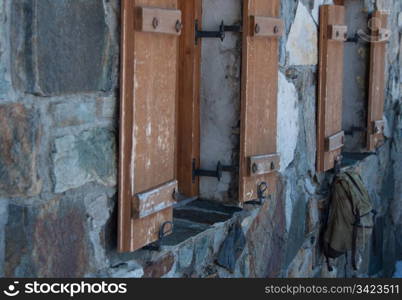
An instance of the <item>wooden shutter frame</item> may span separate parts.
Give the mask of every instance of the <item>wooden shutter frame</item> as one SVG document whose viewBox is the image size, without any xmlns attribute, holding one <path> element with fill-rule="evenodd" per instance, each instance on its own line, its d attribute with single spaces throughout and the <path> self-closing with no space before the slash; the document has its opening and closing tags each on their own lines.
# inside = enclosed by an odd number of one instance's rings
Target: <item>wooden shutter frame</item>
<svg viewBox="0 0 402 300">
<path fill-rule="evenodd" d="M 383 119 L 385 96 L 385 71 L 388 36 L 384 37 L 383 33 L 388 31 L 388 14 L 381 11 L 375 11 L 372 16 L 372 23 L 370 53 L 370 68 L 369 91 L 368 103 L 367 126 L 367 151 L 374 151 L 384 141 L 384 123 Z"/>
<path fill-rule="evenodd" d="M 200 106 L 201 48 L 202 43 L 201 39 L 195 44 L 195 20 L 202 21 L 202 0 L 180 0 L 180 7 L 182 14 L 183 27 L 180 42 L 179 88 L 178 107 L 178 122 L 177 169 L 177 176 L 179 183 L 179 192 L 186 197 L 195 197 L 199 195 L 199 179 L 197 176 L 193 181 L 193 160 L 195 163 L 195 167 L 199 169 L 200 161 Z"/>
<path fill-rule="evenodd" d="M 323 172 L 332 169 L 341 154 L 341 149 L 344 143 L 344 133 L 342 130 L 342 110 L 343 78 L 343 62 L 345 34 L 340 34 L 345 32 L 345 10 L 344 6 L 338 5 L 321 5 L 320 10 L 319 51 L 319 68 L 318 91 L 317 128 L 317 172 Z M 333 35 L 333 28 L 339 28 L 339 35 Z"/>
<path fill-rule="evenodd" d="M 264 182 L 268 184 L 268 196 L 272 196 L 276 192 L 277 171 L 279 167 L 277 152 L 276 140 L 277 130 L 277 97 L 278 85 L 279 37 L 283 29 L 283 25 L 276 28 L 272 24 L 279 22 L 280 0 L 267 1 L 263 0 L 244 0 L 243 5 L 243 34 L 241 112 L 241 134 L 239 186 L 239 199 L 240 205 L 245 202 L 257 200 L 257 188 Z M 256 27 L 256 23 L 261 17 L 264 22 L 264 26 Z M 267 164 L 271 165 L 274 161 L 274 169 L 266 168 Z M 253 167 L 254 162 L 261 162 L 260 166 Z M 275 29 L 271 32 L 261 32 L 262 29 L 266 30 Z M 259 61 L 253 61 L 257 55 Z"/>
<path fill-rule="evenodd" d="M 138 201 L 142 199 L 152 199 L 154 191 L 134 190 L 133 183 L 133 176 L 134 170 L 132 165 L 133 159 L 133 131 L 136 120 L 134 120 L 134 107 L 135 103 L 134 94 L 134 82 L 135 72 L 134 67 L 135 39 L 137 31 L 143 31 L 143 27 L 138 27 L 136 16 L 138 12 L 137 8 L 147 1 L 144 0 L 122 0 L 121 7 L 121 99 L 120 101 L 119 165 L 118 228 L 118 252 L 125 252 L 134 251 L 158 239 L 160 226 L 165 222 L 173 220 L 173 214 L 172 207 L 173 201 L 165 201 L 161 203 L 154 202 L 147 205 Z M 154 188 L 170 194 L 172 190 L 177 183 L 176 181 L 170 181 Z M 160 33 L 155 25 L 155 32 L 145 34 L 164 34 L 179 35 L 170 29 L 174 27 L 172 23 L 168 29 L 164 28 Z M 177 109 L 178 85 L 177 76 L 176 80 L 174 101 Z M 164 19 L 169 19 L 170 11 L 167 15 L 162 12 L 162 24 Z M 173 119 L 173 128 L 177 129 L 177 120 Z M 179 41 L 177 41 L 177 55 L 179 55 Z M 174 168 L 172 172 L 176 177 L 176 169 Z M 178 73 L 179 68 L 177 64 L 176 69 Z M 145 209 L 144 213 L 138 210 Z M 177 161 L 176 155 L 173 160 Z M 177 147 L 175 142 L 173 148 Z M 153 31 L 148 28 L 146 31 Z M 173 165 L 177 165 L 175 161 Z M 171 196 L 173 199 L 173 192 Z"/>
</svg>

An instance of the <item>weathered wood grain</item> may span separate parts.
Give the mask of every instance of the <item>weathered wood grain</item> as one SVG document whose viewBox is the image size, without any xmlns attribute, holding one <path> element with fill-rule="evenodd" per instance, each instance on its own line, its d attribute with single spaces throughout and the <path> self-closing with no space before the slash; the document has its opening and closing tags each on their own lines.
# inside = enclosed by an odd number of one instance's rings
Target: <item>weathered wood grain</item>
<svg viewBox="0 0 402 300">
<path fill-rule="evenodd" d="M 371 41 L 370 52 L 369 89 L 368 110 L 367 125 L 368 129 L 367 140 L 367 147 L 368 151 L 374 151 L 379 146 L 380 146 L 384 139 L 383 130 L 378 130 L 378 126 L 374 126 L 383 120 L 385 92 L 385 66 L 387 47 L 386 42 L 389 36 L 388 29 L 388 16 L 385 12 L 377 11 L 373 13 L 374 20 L 372 23 Z"/>
<path fill-rule="evenodd" d="M 178 74 L 179 40 L 178 35 L 171 35 L 138 31 L 135 27 L 137 17 L 135 13 L 137 7 L 143 6 L 175 10 L 179 9 L 178 0 L 123 0 L 121 6 L 122 10 L 121 71 L 120 141 L 119 180 L 119 193 L 118 250 L 122 252 L 133 251 L 145 245 L 158 239 L 159 228 L 164 222 L 172 220 L 172 208 L 168 208 L 143 218 L 132 218 L 132 208 L 141 206 L 136 202 L 134 195 L 150 190 L 175 179 L 176 167 L 176 122 Z"/>
<path fill-rule="evenodd" d="M 136 30 L 146 32 L 164 33 L 167 34 L 180 35 L 181 33 L 182 16 L 180 10 L 167 9 L 163 9 L 151 7 L 145 7 L 141 6 L 136 8 Z"/>
<path fill-rule="evenodd" d="M 199 180 L 197 177 L 193 182 L 192 169 L 194 159 L 197 167 L 199 167 L 200 155 L 200 73 L 201 48 L 202 42 L 201 39 L 196 45 L 194 41 L 195 33 L 195 28 L 194 24 L 196 19 L 200 23 L 202 19 L 202 0 L 180 0 L 180 6 L 183 17 L 183 27 L 180 42 L 179 84 L 178 115 L 178 139 L 177 176 L 179 183 L 179 189 L 180 193 L 187 197 L 193 197 L 198 196 L 199 190 Z"/>
<path fill-rule="evenodd" d="M 143 218 L 156 213 L 165 209 L 173 206 L 175 202 L 175 192 L 176 194 L 178 184 L 176 180 L 174 180 L 160 186 L 150 190 L 136 194 L 133 200 L 133 213 L 132 217 L 137 218 Z"/>
<path fill-rule="evenodd" d="M 278 37 L 255 37 L 251 24 L 252 16 L 275 18 L 279 16 L 280 0 L 244 0 L 243 5 L 243 26 L 242 81 L 241 122 L 240 175 L 239 193 L 240 203 L 255 200 L 257 196 L 257 188 L 260 183 L 265 182 L 269 185 L 269 194 L 274 194 L 275 190 L 277 175 L 273 173 L 256 176 L 249 176 L 249 158 L 253 156 L 275 154 L 277 150 L 276 144 L 277 126 L 277 102 L 278 80 L 278 50 L 279 42 Z"/>
<path fill-rule="evenodd" d="M 250 33 L 251 33 L 256 37 L 278 37 L 282 36 L 284 29 L 284 24 L 282 20 L 278 18 L 269 17 L 251 16 L 250 19 Z"/>
<path fill-rule="evenodd" d="M 279 170 L 280 166 L 280 155 L 278 154 L 269 154 L 271 155 L 267 155 L 251 156 L 249 159 L 249 176 L 252 176 L 263 175 L 271 173 L 276 172 Z"/>
<path fill-rule="evenodd" d="M 326 144 L 328 138 L 338 133 L 342 130 L 342 107 L 343 85 L 343 67 L 344 45 L 343 40 L 336 40 L 330 39 L 328 28 L 333 25 L 340 26 L 345 26 L 345 7 L 337 5 L 324 5 L 320 7 L 320 22 L 319 45 L 319 68 L 318 91 L 317 128 L 317 172 L 323 172 L 333 168 L 336 160 L 341 153 L 341 149 L 337 149 L 333 151 L 327 151 Z"/>
</svg>

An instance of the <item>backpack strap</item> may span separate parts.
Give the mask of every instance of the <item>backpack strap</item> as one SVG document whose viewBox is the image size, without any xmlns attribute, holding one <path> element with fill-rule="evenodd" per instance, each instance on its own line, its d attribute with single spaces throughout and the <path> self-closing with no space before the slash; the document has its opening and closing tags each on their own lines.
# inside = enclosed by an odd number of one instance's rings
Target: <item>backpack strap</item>
<svg viewBox="0 0 402 300">
<path fill-rule="evenodd" d="M 357 239 L 357 232 L 358 227 L 362 227 L 360 215 L 359 208 L 356 208 L 355 221 L 354 225 L 353 223 L 352 238 L 352 258 L 351 258 L 353 270 L 356 271 L 357 271 L 356 257 Z"/>
<path fill-rule="evenodd" d="M 357 271 L 356 257 L 356 253 L 357 235 L 357 226 L 353 226 L 352 241 L 352 256 L 351 260 L 352 262 L 352 266 L 355 272 L 356 271 Z"/>
<path fill-rule="evenodd" d="M 333 271 L 333 267 L 332 267 L 328 256 L 325 256 L 326 260 L 327 267 L 329 272 L 332 272 Z"/>
<path fill-rule="evenodd" d="M 377 250 L 377 242 L 376 223 L 376 219 L 378 212 L 374 209 L 372 210 L 373 218 L 373 222 L 372 239 L 372 247 L 374 250 L 374 254 L 376 257 L 378 253 Z"/>
</svg>

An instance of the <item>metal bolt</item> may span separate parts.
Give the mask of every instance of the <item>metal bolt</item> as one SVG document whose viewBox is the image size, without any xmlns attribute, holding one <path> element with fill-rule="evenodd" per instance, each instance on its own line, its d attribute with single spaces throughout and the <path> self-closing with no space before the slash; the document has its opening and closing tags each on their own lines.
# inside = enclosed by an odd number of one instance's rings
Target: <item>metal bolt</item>
<svg viewBox="0 0 402 300">
<path fill-rule="evenodd" d="M 182 22 L 181 24 L 180 20 L 177 20 L 175 28 L 176 28 L 176 32 L 178 32 L 179 33 L 182 29 Z"/>
<path fill-rule="evenodd" d="M 277 34 L 279 31 L 279 27 L 278 26 L 274 26 L 273 32 L 275 33 L 273 34 Z"/>
<path fill-rule="evenodd" d="M 253 163 L 252 167 L 252 171 L 253 173 L 257 173 L 258 171 L 258 165 L 255 163 Z"/>
<path fill-rule="evenodd" d="M 159 25 L 159 21 L 158 18 L 154 17 L 156 18 L 153 18 L 152 25 L 155 30 Z"/>
<path fill-rule="evenodd" d="M 257 33 L 257 35 L 260 31 L 260 26 L 261 25 L 257 24 L 255 26 L 255 33 Z"/>
</svg>

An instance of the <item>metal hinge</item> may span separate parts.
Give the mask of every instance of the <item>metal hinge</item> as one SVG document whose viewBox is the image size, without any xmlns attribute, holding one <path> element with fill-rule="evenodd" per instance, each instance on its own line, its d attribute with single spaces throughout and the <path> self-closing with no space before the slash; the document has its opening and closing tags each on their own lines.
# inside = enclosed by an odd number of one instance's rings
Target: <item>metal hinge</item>
<svg viewBox="0 0 402 300">
<path fill-rule="evenodd" d="M 235 168 L 232 166 L 222 165 L 220 161 L 219 161 L 217 165 L 216 170 L 211 170 L 197 169 L 196 166 L 196 160 L 193 160 L 193 173 L 192 171 L 193 178 L 193 182 L 195 182 L 196 177 L 210 177 L 217 178 L 219 182 L 220 181 L 224 172 L 234 172 Z"/>
<path fill-rule="evenodd" d="M 218 38 L 222 41 L 224 41 L 226 34 L 224 33 L 229 32 L 241 32 L 242 28 L 240 24 L 229 25 L 225 25 L 223 20 L 222 21 L 218 31 L 201 31 L 199 28 L 199 23 L 197 19 L 195 22 L 195 43 L 198 44 L 198 39 L 203 38 Z"/>
</svg>

